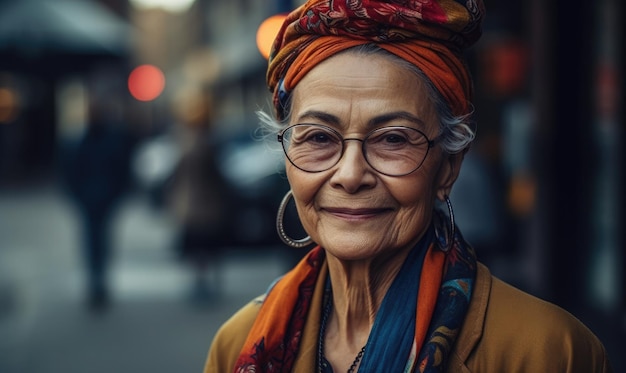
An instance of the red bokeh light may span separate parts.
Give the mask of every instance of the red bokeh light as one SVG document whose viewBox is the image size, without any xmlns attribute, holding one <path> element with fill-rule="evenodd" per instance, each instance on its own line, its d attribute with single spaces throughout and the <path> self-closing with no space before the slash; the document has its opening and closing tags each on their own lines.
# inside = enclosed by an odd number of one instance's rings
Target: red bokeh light
<svg viewBox="0 0 626 373">
<path fill-rule="evenodd" d="M 157 67 L 153 65 L 145 64 L 133 69 L 128 78 L 128 88 L 132 96 L 139 101 L 150 101 L 155 99 L 163 92 L 165 85 L 165 77 L 163 72 Z"/>
</svg>

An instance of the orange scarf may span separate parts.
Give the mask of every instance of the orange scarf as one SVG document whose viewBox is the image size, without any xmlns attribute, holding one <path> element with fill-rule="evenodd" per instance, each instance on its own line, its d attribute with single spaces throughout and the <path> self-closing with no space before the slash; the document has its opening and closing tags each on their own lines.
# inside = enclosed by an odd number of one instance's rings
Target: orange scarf
<svg viewBox="0 0 626 373">
<path fill-rule="evenodd" d="M 258 372 L 291 372 L 298 350 L 305 322 L 309 311 L 314 287 L 325 257 L 325 251 L 318 246 L 306 255 L 295 268 L 280 279 L 267 295 L 252 328 L 249 333 L 237 363 L 235 372 L 253 371 Z M 425 257 L 421 273 L 416 315 L 420 315 L 416 320 L 415 335 L 413 349 L 415 353 L 420 351 L 424 343 L 439 293 L 446 255 L 431 244 Z"/>
<path fill-rule="evenodd" d="M 413 250 L 426 251 L 420 268 L 404 267 L 400 270 L 419 271 L 419 285 L 416 296 L 415 328 L 410 351 L 406 359 L 405 372 L 440 372 L 444 370 L 456 338 L 463 324 L 469 305 L 476 274 L 476 259 L 474 249 L 466 243 L 458 229 L 454 230 L 454 237 L 446 238 L 446 221 L 442 212 L 436 210 L 432 228 L 434 232 Z M 325 266 L 325 251 L 319 246 L 309 252 L 297 266 L 277 282 L 268 293 L 239 355 L 234 372 L 281 373 L 292 372 L 299 351 L 309 312 L 322 312 L 311 308 L 315 286 L 323 286 L 318 280 L 321 271 Z M 394 355 L 393 359 L 402 358 Z M 439 248 L 447 248 L 445 252 Z"/>
</svg>

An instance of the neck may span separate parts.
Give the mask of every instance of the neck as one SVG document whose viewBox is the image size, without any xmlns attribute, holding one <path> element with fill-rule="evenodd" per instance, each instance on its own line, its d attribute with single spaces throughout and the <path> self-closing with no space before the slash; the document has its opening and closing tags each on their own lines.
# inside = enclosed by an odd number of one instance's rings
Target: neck
<svg viewBox="0 0 626 373">
<path fill-rule="evenodd" d="M 375 320 L 377 312 L 387 291 L 398 273 L 410 249 L 400 252 L 396 252 L 393 256 L 364 261 L 343 261 L 330 255 L 327 257 L 332 288 L 333 306 L 327 322 L 326 337 L 326 357 L 333 366 L 349 364 L 353 358 L 366 343 Z M 351 357 L 343 364 L 339 363 L 347 358 Z M 343 368 L 335 371 L 345 371 Z"/>
</svg>

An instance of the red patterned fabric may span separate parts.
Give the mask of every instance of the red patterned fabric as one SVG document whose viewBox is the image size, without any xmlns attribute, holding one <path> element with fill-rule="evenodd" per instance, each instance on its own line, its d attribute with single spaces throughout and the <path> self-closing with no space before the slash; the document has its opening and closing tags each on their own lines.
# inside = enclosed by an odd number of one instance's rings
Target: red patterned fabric
<svg viewBox="0 0 626 373">
<path fill-rule="evenodd" d="M 325 251 L 318 246 L 314 249 L 291 271 L 284 276 L 272 289 L 268 294 L 244 345 L 234 371 L 236 373 L 269 373 L 290 372 L 295 360 L 307 315 L 309 311 L 317 276 L 325 258 Z"/>
</svg>

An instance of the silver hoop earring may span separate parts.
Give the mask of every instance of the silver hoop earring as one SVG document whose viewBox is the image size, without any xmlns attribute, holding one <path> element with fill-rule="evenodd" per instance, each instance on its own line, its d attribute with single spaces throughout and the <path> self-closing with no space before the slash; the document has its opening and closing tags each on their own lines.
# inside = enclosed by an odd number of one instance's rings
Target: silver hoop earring
<svg viewBox="0 0 626 373">
<path fill-rule="evenodd" d="M 456 233 L 456 229 L 453 209 L 452 204 L 448 195 L 444 196 L 448 211 L 449 219 L 449 227 L 444 227 L 448 224 L 445 224 L 445 218 L 442 217 L 443 213 L 437 212 L 436 211 L 435 215 L 438 221 L 435 225 L 435 234 L 439 248 L 442 252 L 448 252 L 452 248 L 455 238 Z"/>
<path fill-rule="evenodd" d="M 283 198 L 279 206 L 277 214 L 276 225 L 277 231 L 281 240 L 287 245 L 294 248 L 302 248 L 307 246 L 313 243 L 313 241 L 309 235 L 301 239 L 294 239 L 288 236 L 284 229 L 284 217 L 285 211 L 289 201 L 293 197 L 293 193 L 290 189 Z"/>
</svg>

